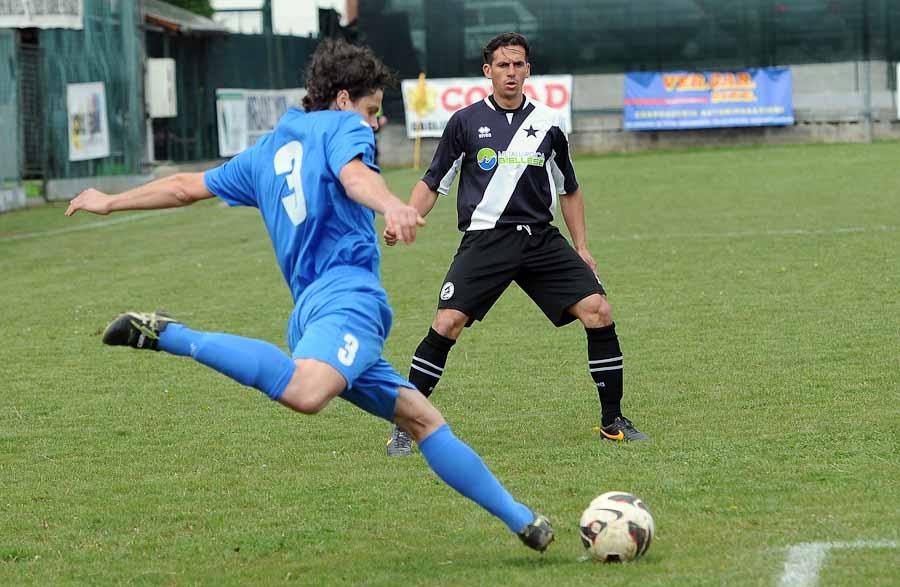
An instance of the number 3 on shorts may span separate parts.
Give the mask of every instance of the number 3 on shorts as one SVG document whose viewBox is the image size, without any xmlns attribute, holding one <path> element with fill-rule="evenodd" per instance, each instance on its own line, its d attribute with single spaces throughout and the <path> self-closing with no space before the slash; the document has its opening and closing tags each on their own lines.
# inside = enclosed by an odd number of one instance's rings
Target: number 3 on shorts
<svg viewBox="0 0 900 587">
<path fill-rule="evenodd" d="M 351 366 L 355 358 L 359 345 L 357 338 L 347 332 L 343 338 L 345 345 L 339 349 L 337 355 L 340 362 L 346 366 Z"/>
</svg>

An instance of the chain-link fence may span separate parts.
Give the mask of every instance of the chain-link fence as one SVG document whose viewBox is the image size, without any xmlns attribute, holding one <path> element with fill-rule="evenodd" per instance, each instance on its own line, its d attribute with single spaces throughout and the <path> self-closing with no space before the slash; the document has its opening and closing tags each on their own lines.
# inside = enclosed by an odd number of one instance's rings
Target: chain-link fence
<svg viewBox="0 0 900 587">
<path fill-rule="evenodd" d="M 360 3 L 360 28 L 363 38 L 405 77 L 414 77 L 422 70 L 430 77 L 463 77 L 480 75 L 480 49 L 492 36 L 508 30 L 523 33 L 531 42 L 533 71 L 543 73 L 599 74 L 686 69 L 741 68 L 875 60 L 900 61 L 900 0 L 553 0 L 386 0 Z"/>
<path fill-rule="evenodd" d="M 304 86 L 303 71 L 319 40 L 312 38 L 237 34 L 215 37 L 188 37 L 152 32 L 147 34 L 147 55 L 154 58 L 169 57 L 175 59 L 178 108 L 178 116 L 171 119 L 157 119 L 153 124 L 155 155 L 158 160 L 186 161 L 218 158 L 218 148 L 216 122 L 216 88 L 275 89 L 299 87 Z"/>
<path fill-rule="evenodd" d="M 0 56 L 10 56 L 6 59 L 0 59 L 0 138 L 0 190 L 18 183 L 20 176 L 20 167 L 18 143 L 19 132 L 18 125 L 18 105 L 16 74 L 16 62 L 12 57 L 15 51 L 16 41 L 15 31 L 9 30 L 0 30 Z"/>
<path fill-rule="evenodd" d="M 41 79 L 39 85 L 43 102 L 43 175 L 47 178 L 79 177 L 138 173 L 140 169 L 143 154 L 142 131 L 144 113 L 141 51 L 142 37 L 139 12 L 135 2 L 112 2 L 101 0 L 84 0 L 84 30 L 49 29 L 40 31 Z M 70 161 L 66 96 L 68 84 L 102 81 L 105 85 L 110 149 L 109 157 L 84 161 Z"/>
</svg>

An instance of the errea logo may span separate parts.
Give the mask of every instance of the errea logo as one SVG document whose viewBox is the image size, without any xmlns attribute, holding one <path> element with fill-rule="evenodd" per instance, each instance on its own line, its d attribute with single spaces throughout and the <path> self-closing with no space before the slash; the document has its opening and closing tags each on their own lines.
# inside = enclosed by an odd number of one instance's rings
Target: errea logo
<svg viewBox="0 0 900 587">
<path fill-rule="evenodd" d="M 491 130 L 490 127 L 484 126 L 483 126 L 478 129 L 478 138 L 492 138 Z"/>
</svg>

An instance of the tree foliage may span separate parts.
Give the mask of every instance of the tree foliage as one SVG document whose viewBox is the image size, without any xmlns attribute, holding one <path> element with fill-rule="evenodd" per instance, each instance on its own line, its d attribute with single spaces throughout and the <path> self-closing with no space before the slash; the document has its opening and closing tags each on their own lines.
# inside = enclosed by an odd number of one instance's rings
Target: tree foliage
<svg viewBox="0 0 900 587">
<path fill-rule="evenodd" d="M 214 10 L 210 3 L 210 0 L 164 0 L 168 3 L 177 6 L 206 17 L 211 17 L 214 12 Z"/>
</svg>

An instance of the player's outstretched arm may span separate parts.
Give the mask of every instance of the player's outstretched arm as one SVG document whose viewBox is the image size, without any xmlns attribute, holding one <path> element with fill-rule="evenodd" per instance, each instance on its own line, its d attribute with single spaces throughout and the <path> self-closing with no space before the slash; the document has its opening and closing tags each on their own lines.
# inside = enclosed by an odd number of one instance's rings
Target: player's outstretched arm
<svg viewBox="0 0 900 587">
<path fill-rule="evenodd" d="M 560 196 L 560 204 L 565 222 L 569 230 L 575 249 L 592 270 L 596 273 L 597 269 L 596 263 L 587 247 L 583 196 L 580 187 L 571 193 Z"/>
<path fill-rule="evenodd" d="M 181 173 L 152 181 L 133 189 L 114 195 L 109 195 L 92 188 L 84 191 L 71 200 L 65 215 L 70 216 L 81 210 L 101 215 L 106 215 L 115 211 L 157 209 L 185 206 L 213 196 L 207 189 L 203 179 L 203 173 Z"/>
<path fill-rule="evenodd" d="M 386 229 L 397 235 L 399 240 L 408 243 L 415 241 L 417 227 L 425 225 L 425 220 L 413 207 L 405 204 L 390 191 L 381 176 L 358 159 L 354 159 L 345 165 L 340 171 L 340 180 L 350 198 L 359 203 L 385 216 Z"/>
</svg>

